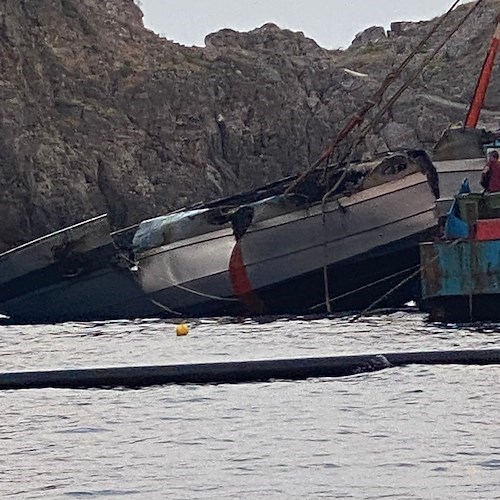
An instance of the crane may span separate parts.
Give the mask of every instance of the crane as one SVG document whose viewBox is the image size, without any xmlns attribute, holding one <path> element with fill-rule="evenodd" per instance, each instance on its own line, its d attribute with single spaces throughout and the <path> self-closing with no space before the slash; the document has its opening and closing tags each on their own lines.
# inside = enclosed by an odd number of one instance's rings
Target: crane
<svg viewBox="0 0 500 500">
<path fill-rule="evenodd" d="M 490 82 L 494 64 L 497 53 L 500 46 L 500 15 L 497 19 L 497 26 L 495 31 L 478 80 L 475 91 L 474 96 L 468 111 L 464 126 L 466 128 L 476 128 L 485 99 Z"/>
</svg>

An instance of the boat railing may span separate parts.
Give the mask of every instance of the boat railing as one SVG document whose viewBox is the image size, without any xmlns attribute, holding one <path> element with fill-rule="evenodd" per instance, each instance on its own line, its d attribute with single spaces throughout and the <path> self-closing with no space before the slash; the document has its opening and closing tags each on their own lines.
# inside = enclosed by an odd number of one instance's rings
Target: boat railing
<svg viewBox="0 0 500 500">
<path fill-rule="evenodd" d="M 457 196 L 457 200 L 461 218 L 470 226 L 474 224 L 479 219 L 487 219 L 500 218 L 500 193 L 490 193 L 484 192 L 482 193 L 471 193 L 461 194 Z"/>
<path fill-rule="evenodd" d="M 13 254 L 18 253 L 22 251 L 27 248 L 32 248 L 53 238 L 62 235 L 66 233 L 70 233 L 76 230 L 92 224 L 107 218 L 107 214 L 103 214 L 84 221 L 48 234 L 13 248 L 6 251 L 0 254 L 0 260 L 8 257 Z"/>
</svg>

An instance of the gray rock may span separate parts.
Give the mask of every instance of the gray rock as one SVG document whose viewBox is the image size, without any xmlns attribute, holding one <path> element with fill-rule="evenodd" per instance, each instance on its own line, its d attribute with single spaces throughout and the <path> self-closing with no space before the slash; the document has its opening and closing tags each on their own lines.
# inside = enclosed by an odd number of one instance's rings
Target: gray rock
<svg viewBox="0 0 500 500">
<path fill-rule="evenodd" d="M 405 148 L 419 147 L 419 142 L 416 136 L 416 133 L 414 129 L 408 125 L 391 121 L 382 129 L 381 135 L 387 145 L 389 150 L 395 150 Z"/>
<path fill-rule="evenodd" d="M 387 37 L 386 31 L 383 27 L 377 26 L 373 26 L 357 34 L 352 42 L 352 46 L 363 46 L 369 44 L 374 44 Z"/>
<path fill-rule="evenodd" d="M 160 37 L 143 27 L 141 10 L 130 0 L 0 0 L 0 204 L 0 251 L 97 214 L 108 211 L 116 228 L 183 206 L 248 189 L 303 170 L 377 88 L 386 73 L 393 69 L 429 30 L 429 23 L 408 23 L 391 29 L 403 35 L 387 39 L 383 27 L 370 28 L 346 51 L 327 51 L 305 35 L 268 24 L 244 34 L 227 29 L 207 36 L 205 48 L 187 48 Z M 461 110 L 445 104 L 452 92 L 454 101 L 469 102 L 493 30 L 500 0 L 490 0 L 480 9 L 480 23 L 474 18 L 464 26 L 455 52 L 442 53 L 426 76 L 424 89 L 416 81 L 385 119 L 385 128 L 369 136 L 355 157 L 367 157 L 388 148 L 426 146 L 439 136 L 447 123 L 461 121 Z M 495 72 L 486 106 L 500 102 L 500 77 Z M 442 28 L 445 33 L 470 6 L 463 5 Z M 440 97 L 439 105 L 429 101 L 422 107 L 421 93 Z M 428 46 L 432 49 L 441 37 Z"/>
<path fill-rule="evenodd" d="M 404 35 L 407 32 L 411 31 L 414 25 L 414 23 L 408 22 L 403 22 L 399 21 L 401 22 L 392 22 L 390 26 L 390 30 L 388 33 L 388 37 L 400 36 Z"/>
</svg>

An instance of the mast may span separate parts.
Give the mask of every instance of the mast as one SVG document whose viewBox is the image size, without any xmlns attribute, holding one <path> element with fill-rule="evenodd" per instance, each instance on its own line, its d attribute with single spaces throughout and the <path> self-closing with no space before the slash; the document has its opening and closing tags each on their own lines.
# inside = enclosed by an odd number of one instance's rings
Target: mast
<svg viewBox="0 0 500 500">
<path fill-rule="evenodd" d="M 483 64 L 482 70 L 476 86 L 475 93 L 467 114 L 464 127 L 467 128 L 475 128 L 477 125 L 489 85 L 495 60 L 500 44 L 500 15 L 497 19 L 497 26 L 492 39 L 487 55 Z"/>
</svg>

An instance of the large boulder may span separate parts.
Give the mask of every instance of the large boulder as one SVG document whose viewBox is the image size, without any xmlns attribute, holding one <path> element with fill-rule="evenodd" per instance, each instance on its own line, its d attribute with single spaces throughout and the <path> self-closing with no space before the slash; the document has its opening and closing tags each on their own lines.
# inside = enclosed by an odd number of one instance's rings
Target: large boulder
<svg viewBox="0 0 500 500">
<path fill-rule="evenodd" d="M 364 46 L 370 44 L 374 44 L 387 37 L 386 30 L 382 27 L 378 26 L 370 27 L 356 35 L 352 43 L 352 46 Z"/>
</svg>

